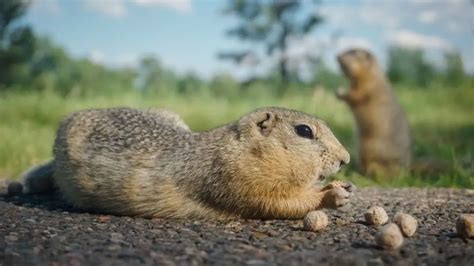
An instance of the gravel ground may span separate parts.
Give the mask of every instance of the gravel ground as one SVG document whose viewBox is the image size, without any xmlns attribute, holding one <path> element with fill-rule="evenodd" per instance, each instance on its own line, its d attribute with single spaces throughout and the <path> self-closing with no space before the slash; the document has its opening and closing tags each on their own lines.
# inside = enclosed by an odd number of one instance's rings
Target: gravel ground
<svg viewBox="0 0 474 266">
<path fill-rule="evenodd" d="M 327 211 L 330 222 L 328 229 L 318 233 L 302 231 L 302 221 L 273 220 L 269 221 L 250 220 L 218 221 L 214 222 L 131 218 L 85 213 L 66 206 L 57 196 L 26 196 L 9 198 L 0 196 L 0 265 L 198 265 L 202 264 L 221 265 L 402 265 L 474 265 L 474 240 L 464 241 L 455 234 L 455 221 L 460 213 L 474 213 L 474 191 L 450 189 L 359 189 L 351 203 L 338 211 Z M 406 238 L 402 247 L 395 251 L 385 251 L 374 246 L 374 235 L 377 229 L 363 224 L 363 212 L 372 205 L 384 206 L 391 219 L 396 211 L 404 211 L 416 217 L 419 223 L 418 232 L 411 238 Z"/>
</svg>

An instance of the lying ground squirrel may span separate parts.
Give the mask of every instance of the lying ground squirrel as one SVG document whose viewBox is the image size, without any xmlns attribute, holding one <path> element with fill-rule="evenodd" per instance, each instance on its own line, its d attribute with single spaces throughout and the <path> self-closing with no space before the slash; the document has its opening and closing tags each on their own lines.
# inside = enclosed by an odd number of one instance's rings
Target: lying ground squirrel
<svg viewBox="0 0 474 266">
<path fill-rule="evenodd" d="M 351 49 L 339 55 L 337 59 L 344 73 L 350 81 L 350 87 L 349 91 L 339 90 L 336 95 L 349 105 L 354 115 L 358 130 L 358 144 L 359 164 L 363 173 L 370 175 L 397 175 L 402 168 L 408 168 L 411 160 L 411 141 L 409 125 L 405 114 L 395 96 L 387 79 L 372 54 L 365 50 L 359 49 Z"/>
<path fill-rule="evenodd" d="M 177 114 L 162 109 L 138 110 L 126 108 L 115 108 L 80 111 L 71 115 L 60 123 L 54 147 L 54 160 L 27 173 L 25 177 L 25 193 L 37 193 L 49 191 L 54 183 L 68 202 L 81 208 L 113 214 L 155 218 L 230 218 L 235 217 L 267 219 L 271 218 L 292 219 L 301 218 L 310 211 L 321 208 L 337 208 L 347 203 L 354 188 L 352 184 L 334 180 L 326 186 L 320 185 L 320 181 L 337 172 L 341 166 L 349 162 L 349 155 L 324 122 L 319 119 L 301 112 L 279 108 L 263 108 L 247 114 L 236 122 L 205 132 L 192 132 Z"/>
</svg>

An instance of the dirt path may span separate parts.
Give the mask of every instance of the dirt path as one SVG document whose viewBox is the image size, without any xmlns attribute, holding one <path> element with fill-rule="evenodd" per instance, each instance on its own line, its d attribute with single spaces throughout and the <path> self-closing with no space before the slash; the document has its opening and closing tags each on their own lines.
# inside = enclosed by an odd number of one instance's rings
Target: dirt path
<svg viewBox="0 0 474 266">
<path fill-rule="evenodd" d="M 0 198 L 0 265 L 133 265 L 137 264 L 154 265 L 196 265 L 200 264 L 223 265 L 316 265 L 383 265 L 387 264 L 408 265 L 417 264 L 440 265 L 474 265 L 474 240 L 465 242 L 456 236 L 454 223 L 458 213 L 474 213 L 474 192 L 470 190 L 433 189 L 359 189 L 351 205 L 337 211 L 327 211 L 330 219 L 330 227 L 322 233 L 303 232 L 301 221 L 271 221 L 241 220 L 229 222 L 213 222 L 139 219 L 84 213 L 70 208 L 55 197 L 30 197 Z M 363 213 L 366 208 L 376 204 L 384 207 L 391 218 L 396 211 L 401 210 L 414 215 L 420 223 L 418 231 L 412 239 L 406 239 L 401 249 L 392 252 L 379 249 L 374 246 L 373 235 L 377 230 L 362 223 Z"/>
</svg>

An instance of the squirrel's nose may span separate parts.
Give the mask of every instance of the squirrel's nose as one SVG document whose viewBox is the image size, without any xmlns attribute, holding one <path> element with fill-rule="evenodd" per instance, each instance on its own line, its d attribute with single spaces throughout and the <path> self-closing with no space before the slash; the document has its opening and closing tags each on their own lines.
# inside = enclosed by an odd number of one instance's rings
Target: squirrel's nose
<svg viewBox="0 0 474 266">
<path fill-rule="evenodd" d="M 340 167 L 341 167 L 349 163 L 350 161 L 350 157 L 349 153 L 345 150 L 344 150 L 343 154 L 340 159 Z"/>
</svg>

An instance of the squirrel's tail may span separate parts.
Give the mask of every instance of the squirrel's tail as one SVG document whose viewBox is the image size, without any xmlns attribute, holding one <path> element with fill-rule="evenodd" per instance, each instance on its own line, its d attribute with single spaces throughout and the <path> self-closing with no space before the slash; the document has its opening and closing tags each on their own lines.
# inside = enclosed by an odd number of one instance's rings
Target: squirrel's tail
<svg viewBox="0 0 474 266">
<path fill-rule="evenodd" d="M 41 194 L 53 192 L 55 187 L 54 184 L 53 175 L 54 171 L 53 167 L 54 161 L 49 161 L 49 162 L 33 167 L 23 173 L 21 178 L 23 183 L 23 193 L 28 194 Z"/>
</svg>

